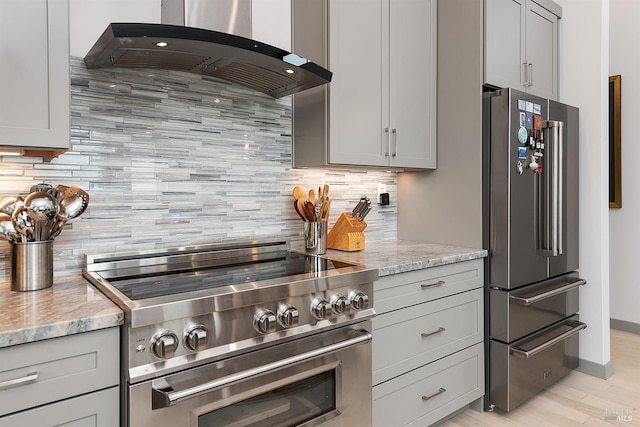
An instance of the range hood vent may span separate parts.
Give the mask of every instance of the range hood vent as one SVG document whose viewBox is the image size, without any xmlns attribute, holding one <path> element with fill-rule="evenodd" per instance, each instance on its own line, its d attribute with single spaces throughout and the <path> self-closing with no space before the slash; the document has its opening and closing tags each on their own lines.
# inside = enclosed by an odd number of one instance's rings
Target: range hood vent
<svg viewBox="0 0 640 427">
<path fill-rule="evenodd" d="M 239 84 L 278 98 L 331 82 L 332 73 L 324 68 L 301 57 L 270 45 L 239 36 L 200 28 L 161 24 L 123 23 L 111 23 L 84 58 L 87 69 L 119 67 L 124 68 L 151 68 L 191 72 L 224 81 Z"/>
</svg>

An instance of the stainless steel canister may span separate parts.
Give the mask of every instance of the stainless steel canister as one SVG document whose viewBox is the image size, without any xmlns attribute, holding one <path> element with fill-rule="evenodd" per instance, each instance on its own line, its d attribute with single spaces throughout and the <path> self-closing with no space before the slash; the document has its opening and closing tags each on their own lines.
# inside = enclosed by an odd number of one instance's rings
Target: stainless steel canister
<svg viewBox="0 0 640 427">
<path fill-rule="evenodd" d="M 326 254 L 327 234 L 327 221 L 311 222 L 306 222 L 305 220 L 304 225 L 305 249 L 307 253 L 317 255 Z"/>
<path fill-rule="evenodd" d="M 33 291 L 47 288 L 53 286 L 53 245 L 54 241 L 35 241 L 37 242 L 15 243 L 11 243 L 11 291 Z"/>
</svg>

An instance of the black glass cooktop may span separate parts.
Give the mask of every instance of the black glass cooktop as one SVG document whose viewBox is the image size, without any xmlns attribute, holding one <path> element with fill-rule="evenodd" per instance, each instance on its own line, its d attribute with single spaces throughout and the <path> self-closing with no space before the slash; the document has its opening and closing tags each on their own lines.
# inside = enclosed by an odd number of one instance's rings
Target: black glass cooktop
<svg viewBox="0 0 640 427">
<path fill-rule="evenodd" d="M 226 259 L 221 263 L 219 259 L 214 262 L 203 260 L 184 262 L 171 265 L 161 264 L 146 266 L 140 266 L 100 273 L 111 285 L 132 300 L 139 300 L 221 287 L 281 278 L 286 281 L 286 277 L 304 275 L 315 277 L 321 272 L 334 269 L 354 266 L 350 264 L 288 251 L 277 251 L 265 257 L 244 257 Z"/>
</svg>

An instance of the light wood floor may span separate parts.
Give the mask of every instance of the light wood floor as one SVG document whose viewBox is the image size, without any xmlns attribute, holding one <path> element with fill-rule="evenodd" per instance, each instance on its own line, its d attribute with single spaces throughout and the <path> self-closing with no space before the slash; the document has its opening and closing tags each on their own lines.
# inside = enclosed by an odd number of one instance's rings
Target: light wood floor
<svg viewBox="0 0 640 427">
<path fill-rule="evenodd" d="M 526 403 L 509 413 L 499 412 L 480 412 L 470 409 L 443 423 L 441 427 L 478 426 L 526 426 L 547 427 L 556 426 L 560 427 L 575 426 L 640 426 L 640 336 L 611 329 L 611 357 L 613 361 L 614 373 L 609 379 L 603 380 L 575 371 Z"/>
</svg>

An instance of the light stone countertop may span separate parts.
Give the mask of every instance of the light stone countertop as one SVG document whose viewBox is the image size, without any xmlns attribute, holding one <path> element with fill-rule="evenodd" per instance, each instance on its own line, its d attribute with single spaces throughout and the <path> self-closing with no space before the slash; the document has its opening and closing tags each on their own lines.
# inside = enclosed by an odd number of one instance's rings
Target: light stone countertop
<svg viewBox="0 0 640 427">
<path fill-rule="evenodd" d="M 487 257 L 487 251 L 483 249 L 460 247 L 437 244 L 422 243 L 400 240 L 382 240 L 378 241 L 366 242 L 364 250 L 351 252 L 328 249 L 324 257 L 354 264 L 362 264 L 379 270 L 379 276 L 385 276 L 470 260 Z M 291 245 L 296 250 L 304 250 L 304 241 L 298 245 Z"/>
<path fill-rule="evenodd" d="M 27 292 L 11 292 L 9 282 L 0 284 L 0 348 L 15 345 L 121 325 L 124 319 L 124 314 L 119 308 L 81 276 L 69 276 L 65 277 L 54 277 L 54 284 L 51 288 Z"/>
<path fill-rule="evenodd" d="M 0 348 L 20 344 L 121 325 L 124 319 L 124 314 L 119 308 L 81 276 L 54 277 L 54 286 L 47 289 L 29 292 L 11 292 L 9 283 L 0 284 Z M 366 242 L 365 250 L 354 252 L 347 252 L 329 249 L 325 257 L 349 263 L 365 265 L 379 270 L 379 276 L 384 276 L 486 257 L 487 250 L 394 240 Z M 303 241 L 291 244 L 293 250 L 304 250 Z"/>
</svg>

